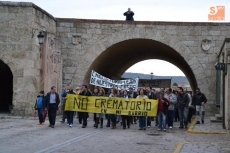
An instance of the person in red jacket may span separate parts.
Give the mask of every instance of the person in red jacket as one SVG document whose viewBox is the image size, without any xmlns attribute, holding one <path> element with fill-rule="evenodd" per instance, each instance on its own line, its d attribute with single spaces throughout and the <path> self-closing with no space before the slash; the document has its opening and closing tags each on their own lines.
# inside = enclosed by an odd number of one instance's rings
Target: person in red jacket
<svg viewBox="0 0 230 153">
<path fill-rule="evenodd" d="M 160 131 L 164 130 L 165 133 L 166 131 L 166 117 L 169 104 L 169 103 L 168 99 L 164 98 L 164 94 L 162 93 L 160 93 L 158 101 L 158 131 Z"/>
</svg>

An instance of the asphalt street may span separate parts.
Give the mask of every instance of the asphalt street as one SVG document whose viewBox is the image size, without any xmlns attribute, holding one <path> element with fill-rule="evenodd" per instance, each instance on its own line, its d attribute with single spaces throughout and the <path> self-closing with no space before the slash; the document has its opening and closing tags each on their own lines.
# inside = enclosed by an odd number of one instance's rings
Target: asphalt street
<svg viewBox="0 0 230 153">
<path fill-rule="evenodd" d="M 60 123 L 60 117 L 57 117 L 55 128 L 48 127 L 48 120 L 46 120 L 45 125 L 37 125 L 38 121 L 37 119 L 31 118 L 18 119 L 10 118 L 0 119 L 0 153 L 54 153 L 108 153 L 154 153 L 191 152 L 213 152 L 221 152 L 225 153 L 230 152 L 230 139 L 229 134 L 198 134 L 188 133 L 186 129 L 179 129 L 179 124 L 177 121 L 173 129 L 167 129 L 167 132 L 158 131 L 154 121 L 152 121 L 152 126 L 145 131 L 141 130 L 138 130 L 138 124 L 133 124 L 130 129 L 124 129 L 117 123 L 117 129 L 111 129 L 106 127 L 95 129 L 93 126 L 92 116 L 89 117 L 87 128 L 83 129 L 75 117 L 73 127 L 71 128 L 64 123 Z M 216 149 L 210 149 L 210 146 Z"/>
</svg>

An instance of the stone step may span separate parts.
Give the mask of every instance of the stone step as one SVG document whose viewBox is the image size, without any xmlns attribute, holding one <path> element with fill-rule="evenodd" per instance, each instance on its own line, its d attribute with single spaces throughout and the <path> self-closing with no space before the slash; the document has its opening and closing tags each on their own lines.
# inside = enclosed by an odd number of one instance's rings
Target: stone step
<svg viewBox="0 0 230 153">
<path fill-rule="evenodd" d="M 210 119 L 211 122 L 222 122 L 222 120 L 220 120 L 215 116 L 211 116 Z"/>
<path fill-rule="evenodd" d="M 218 120 L 222 120 L 223 118 L 223 116 L 219 114 L 215 114 L 215 116 Z"/>
</svg>

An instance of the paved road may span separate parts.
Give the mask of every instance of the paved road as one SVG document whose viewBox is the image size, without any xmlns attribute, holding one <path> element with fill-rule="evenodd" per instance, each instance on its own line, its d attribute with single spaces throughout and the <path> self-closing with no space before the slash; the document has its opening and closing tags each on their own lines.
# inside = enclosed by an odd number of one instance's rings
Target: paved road
<svg viewBox="0 0 230 153">
<path fill-rule="evenodd" d="M 130 129 L 123 130 L 119 125 L 117 129 L 113 130 L 109 128 L 98 129 L 94 129 L 92 118 L 89 119 L 88 128 L 82 129 L 80 124 L 76 124 L 77 120 L 74 120 L 75 124 L 72 128 L 68 127 L 66 124 L 60 123 L 58 118 L 54 129 L 48 127 L 48 121 L 43 125 L 37 125 L 37 120 L 29 118 L 31 119 L 0 119 L 0 153 L 29 153 L 33 152 L 40 153 L 46 152 L 64 153 L 68 152 L 77 153 L 130 153 L 166 153 L 179 152 L 183 153 L 192 152 L 200 152 L 225 153 L 230 152 L 230 134 L 190 134 L 184 129 L 182 130 L 178 128 L 179 126 L 177 122 L 174 129 L 168 129 L 167 132 L 158 132 L 157 127 L 153 126 L 145 131 L 139 131 L 137 125 L 132 125 Z"/>
</svg>

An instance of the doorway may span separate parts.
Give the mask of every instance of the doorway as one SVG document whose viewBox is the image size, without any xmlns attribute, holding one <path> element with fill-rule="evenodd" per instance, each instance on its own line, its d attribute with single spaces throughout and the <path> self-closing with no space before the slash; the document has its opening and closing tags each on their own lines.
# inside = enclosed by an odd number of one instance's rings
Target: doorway
<svg viewBox="0 0 230 153">
<path fill-rule="evenodd" d="M 6 64 L 1 60 L 0 61 L 0 112 L 9 112 L 9 107 L 12 106 L 13 92 L 13 75 L 8 65 Z"/>
</svg>

